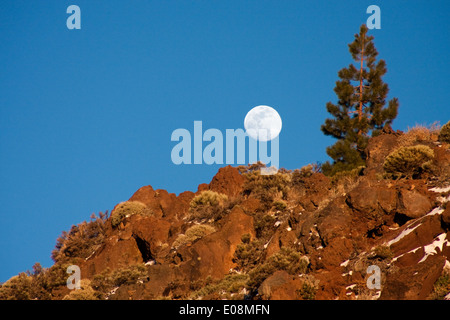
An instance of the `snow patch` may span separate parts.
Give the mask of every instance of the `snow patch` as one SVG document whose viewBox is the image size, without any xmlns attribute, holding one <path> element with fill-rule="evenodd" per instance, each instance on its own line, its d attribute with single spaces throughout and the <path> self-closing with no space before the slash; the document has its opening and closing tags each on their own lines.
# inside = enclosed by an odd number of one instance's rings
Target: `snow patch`
<svg viewBox="0 0 450 320">
<path fill-rule="evenodd" d="M 389 246 L 399 241 L 406 236 L 412 232 L 418 227 L 421 225 L 420 223 L 415 226 L 411 228 L 406 228 L 395 238 L 386 243 L 387 246 Z"/>
<path fill-rule="evenodd" d="M 441 233 L 440 235 L 436 237 L 434 241 L 431 244 L 424 246 L 425 255 L 424 256 L 418 263 L 424 262 L 427 258 L 429 256 L 435 254 L 437 254 L 436 248 L 439 248 L 442 253 L 444 243 L 446 246 L 450 243 L 449 242 L 446 238 L 446 233 Z"/>
<path fill-rule="evenodd" d="M 379 291 L 377 291 L 376 294 L 373 295 L 373 299 L 376 300 L 380 298 L 381 294 L 381 290 Z"/>
<path fill-rule="evenodd" d="M 438 193 L 444 193 L 450 191 L 450 186 L 446 186 L 448 187 L 442 187 L 444 188 L 435 187 L 428 190 Z"/>
<path fill-rule="evenodd" d="M 431 216 L 437 214 L 442 214 L 442 211 L 443 213 L 445 209 L 444 209 L 441 207 L 437 207 L 435 208 L 431 211 L 431 212 L 426 215 L 427 216 Z"/>
<path fill-rule="evenodd" d="M 443 269 L 449 271 L 450 271 L 450 263 L 447 259 L 446 261 Z"/>
<path fill-rule="evenodd" d="M 403 256 L 410 253 L 414 253 L 418 250 L 422 248 L 423 247 L 418 247 L 416 248 L 411 250 L 398 256 L 393 258 L 391 262 L 392 263 L 394 262 Z"/>
<path fill-rule="evenodd" d="M 149 261 L 144 264 L 147 265 L 151 265 L 149 266 L 154 265 L 156 264 L 156 260 L 149 260 Z"/>
<path fill-rule="evenodd" d="M 343 262 L 339 265 L 342 267 L 346 267 L 348 265 L 349 261 L 350 260 L 347 260 Z"/>
</svg>

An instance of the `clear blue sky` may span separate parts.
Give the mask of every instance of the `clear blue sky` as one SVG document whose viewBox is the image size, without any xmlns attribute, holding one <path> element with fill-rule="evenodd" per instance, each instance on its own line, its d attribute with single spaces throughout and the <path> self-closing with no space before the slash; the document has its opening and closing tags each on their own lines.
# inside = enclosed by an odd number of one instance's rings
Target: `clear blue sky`
<svg viewBox="0 0 450 320">
<path fill-rule="evenodd" d="M 36 261 L 47 267 L 52 265 L 50 254 L 61 232 L 101 211 L 110 210 L 119 202 L 126 200 L 139 188 L 149 184 L 178 194 L 185 190 L 195 191 L 200 183 L 209 182 L 220 166 L 196 165 L 175 166 L 171 161 L 170 152 L 175 143 L 170 141 L 171 132 L 177 128 L 193 129 L 193 120 L 203 120 L 203 128 L 242 128 L 245 115 L 252 107 L 263 104 L 276 108 L 284 121 L 280 137 L 280 166 L 291 170 L 313 162 L 329 160 L 324 149 L 335 141 L 321 133 L 320 126 L 328 115 L 325 108 L 326 101 L 337 101 L 333 91 L 338 71 L 351 62 L 347 46 L 367 18 L 366 7 L 377 3 L 381 9 L 381 30 L 371 30 L 380 57 L 387 62 L 388 72 L 384 79 L 390 86 L 390 98 L 398 96 L 400 104 L 399 114 L 392 127 L 403 130 L 416 124 L 445 123 L 450 119 L 449 60 L 450 1 L 333 1 L 223 0 L 115 1 L 59 0 L 37 1 L 1 0 L 0 5 L 0 216 L 0 282 L 31 267 Z M 75 3 L 81 8 L 82 30 L 68 30 L 66 7 Z"/>
</svg>

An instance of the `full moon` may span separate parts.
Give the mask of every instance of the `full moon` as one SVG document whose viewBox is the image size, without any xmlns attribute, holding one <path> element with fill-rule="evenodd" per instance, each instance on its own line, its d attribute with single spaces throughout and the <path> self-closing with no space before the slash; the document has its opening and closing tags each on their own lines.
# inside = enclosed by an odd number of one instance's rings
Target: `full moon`
<svg viewBox="0 0 450 320">
<path fill-rule="evenodd" d="M 279 134 L 281 130 L 282 126 L 282 121 L 280 116 L 277 111 L 273 108 L 265 105 L 261 105 L 253 108 L 248 112 L 244 120 L 244 126 L 248 135 L 256 140 L 263 141 L 267 141 L 275 139 Z"/>
</svg>

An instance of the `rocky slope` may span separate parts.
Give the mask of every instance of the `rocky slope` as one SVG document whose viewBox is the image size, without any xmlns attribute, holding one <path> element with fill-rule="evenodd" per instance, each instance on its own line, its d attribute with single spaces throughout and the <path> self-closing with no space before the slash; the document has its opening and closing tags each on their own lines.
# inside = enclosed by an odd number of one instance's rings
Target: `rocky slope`
<svg viewBox="0 0 450 320">
<path fill-rule="evenodd" d="M 273 176 L 259 176 L 257 167 L 235 168 L 230 166 L 221 168 L 209 184 L 201 184 L 196 192 L 184 192 L 177 196 L 164 190 L 155 190 L 150 186 L 143 186 L 127 202 L 144 204 L 142 214 L 126 214 L 116 223 L 111 222 L 118 213 L 118 205 L 111 213 L 111 217 L 96 218 L 75 227 L 61 238 L 54 254 L 56 262 L 52 268 L 14 277 L 0 288 L 0 298 L 60 299 L 290 299 L 416 299 L 449 298 L 450 236 L 450 153 L 448 145 L 441 143 L 432 135 L 424 141 L 414 140 L 407 143 L 428 145 L 434 152 L 434 173 L 415 179 L 383 179 L 383 163 L 386 156 L 405 142 L 405 133 L 389 132 L 371 139 L 367 151 L 366 168 L 331 180 L 310 166 L 293 172 L 284 170 Z M 65 284 L 65 268 L 71 264 L 79 265 L 81 272 L 81 289 L 70 291 Z M 380 289 L 367 286 L 372 274 L 368 266 L 377 266 L 380 272 Z M 208 195 L 215 200 L 202 200 L 201 195 Z"/>
</svg>

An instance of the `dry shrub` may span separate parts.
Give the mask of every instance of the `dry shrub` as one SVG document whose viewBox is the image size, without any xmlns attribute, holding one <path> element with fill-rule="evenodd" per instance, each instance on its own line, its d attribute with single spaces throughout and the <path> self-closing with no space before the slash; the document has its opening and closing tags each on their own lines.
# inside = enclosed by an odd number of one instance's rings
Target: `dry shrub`
<svg viewBox="0 0 450 320">
<path fill-rule="evenodd" d="M 138 201 L 126 201 L 117 205 L 115 209 L 111 212 L 111 223 L 114 228 L 120 225 L 124 218 L 128 217 L 135 214 L 146 215 L 151 215 L 152 213 L 150 209 L 143 203 Z"/>
<path fill-rule="evenodd" d="M 276 271 L 279 270 L 284 270 L 290 274 L 295 275 L 302 274 L 306 273 L 309 264 L 309 260 L 298 252 L 291 248 L 283 247 L 278 252 L 271 256 L 263 263 L 254 268 L 248 273 L 250 278 L 247 284 L 250 290 L 254 291 L 260 286 L 262 282 Z"/>
<path fill-rule="evenodd" d="M 418 124 L 411 128 L 408 127 L 408 131 L 399 137 L 399 146 L 401 147 L 408 146 L 412 146 L 418 143 L 424 142 L 428 142 L 433 141 L 433 137 L 437 137 L 440 130 L 440 126 L 438 122 L 436 122 L 430 125 L 420 125 Z"/>
<path fill-rule="evenodd" d="M 76 289 L 71 291 L 68 295 L 64 296 L 63 300 L 98 300 L 98 293 L 92 288 L 90 284 L 90 280 L 86 279 L 82 279 L 80 282 L 80 289 Z"/>
<path fill-rule="evenodd" d="M 220 218 L 225 208 L 228 201 L 228 197 L 224 194 L 219 193 L 210 190 L 206 190 L 197 195 L 191 200 L 189 212 L 190 214 L 189 218 L 192 220 L 200 220 L 209 219 L 216 220 Z"/>
<path fill-rule="evenodd" d="M 32 277 L 27 275 L 26 273 L 20 273 L 19 275 L 15 276 L 6 281 L 0 288 L 0 300 L 29 300 L 33 298 L 31 293 L 32 289 Z"/>
<path fill-rule="evenodd" d="M 55 248 L 52 252 L 52 259 L 56 262 L 62 262 L 74 257 L 85 258 L 89 257 L 103 242 L 105 237 L 105 222 L 107 219 L 107 213 L 104 214 L 100 212 L 99 217 L 92 214 L 90 223 L 85 221 L 77 225 L 74 225 L 69 232 L 63 231 L 62 235 L 57 240 Z"/>
<path fill-rule="evenodd" d="M 91 287 L 95 290 L 98 297 L 102 299 L 106 298 L 109 292 L 113 289 L 122 285 L 130 284 L 134 284 L 138 281 L 148 277 L 148 272 L 146 266 L 138 264 L 136 265 L 132 265 L 112 271 L 107 267 L 102 273 L 95 275 L 91 283 Z"/>
<path fill-rule="evenodd" d="M 201 299 L 212 295 L 219 299 L 237 299 L 241 300 L 244 299 L 243 289 L 245 289 L 246 284 L 249 278 L 249 276 L 245 274 L 231 274 L 226 276 L 221 280 L 212 282 L 205 285 L 201 288 L 195 291 L 190 294 L 189 299 Z"/>
<path fill-rule="evenodd" d="M 450 294 L 450 274 L 448 270 L 444 270 L 441 275 L 436 281 L 433 286 L 433 290 L 428 299 L 435 300 L 444 300 L 446 296 Z"/>
<path fill-rule="evenodd" d="M 189 243 L 192 243 L 197 240 L 203 237 L 216 231 L 214 227 L 206 224 L 199 224 L 193 226 L 186 230 L 185 234 L 180 234 L 174 242 L 172 246 L 176 249 L 180 247 Z"/>
<path fill-rule="evenodd" d="M 40 264 L 35 264 L 33 267 L 34 272 L 27 271 L 13 277 L 0 286 L 0 300 L 51 300 L 58 296 L 61 287 L 65 287 L 68 276 L 67 272 L 68 263 L 61 264 L 55 264 L 49 268 L 44 268 L 40 267 Z M 35 268 L 39 265 L 39 270 Z"/>
<path fill-rule="evenodd" d="M 244 174 L 245 179 L 246 178 L 243 189 L 243 194 L 245 195 L 254 197 L 260 200 L 262 204 L 266 206 L 267 209 L 271 207 L 274 200 L 286 200 L 290 188 L 289 186 L 291 182 L 291 173 L 280 171 L 278 173 L 271 175 L 261 175 L 259 171 L 253 171 L 253 172 Z"/>
</svg>

